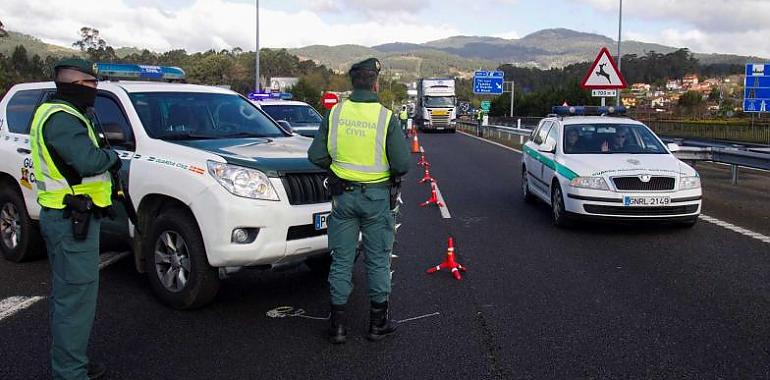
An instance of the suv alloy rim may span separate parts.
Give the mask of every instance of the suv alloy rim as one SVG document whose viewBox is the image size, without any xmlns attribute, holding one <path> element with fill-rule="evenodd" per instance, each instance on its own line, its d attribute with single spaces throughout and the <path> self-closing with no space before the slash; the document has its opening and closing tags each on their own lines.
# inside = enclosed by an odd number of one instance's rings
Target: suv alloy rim
<svg viewBox="0 0 770 380">
<path fill-rule="evenodd" d="M 10 249 L 14 249 L 19 245 L 21 230 L 20 216 L 16 207 L 11 203 L 5 203 L 0 211 L 0 236 L 5 246 Z"/>
<path fill-rule="evenodd" d="M 162 285 L 168 290 L 174 292 L 178 292 L 184 289 L 190 277 L 191 266 L 188 248 L 185 241 L 182 236 L 175 232 L 171 231 L 165 231 L 159 237 L 155 244 L 154 257 L 156 270 L 156 274 Z"/>
</svg>

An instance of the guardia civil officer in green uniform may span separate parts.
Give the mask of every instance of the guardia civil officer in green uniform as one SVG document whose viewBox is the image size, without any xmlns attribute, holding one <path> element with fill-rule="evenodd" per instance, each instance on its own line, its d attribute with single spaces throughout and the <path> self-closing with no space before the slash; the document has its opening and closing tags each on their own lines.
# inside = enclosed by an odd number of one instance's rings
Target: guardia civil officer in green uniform
<svg viewBox="0 0 770 380">
<path fill-rule="evenodd" d="M 407 106 L 405 105 L 401 107 L 401 111 L 399 113 L 399 119 L 401 123 L 401 127 L 403 132 L 405 133 L 407 129 L 408 119 L 408 115 Z"/>
<path fill-rule="evenodd" d="M 352 273 L 360 232 L 363 238 L 364 261 L 367 273 L 368 293 L 371 303 L 368 339 L 378 340 L 394 332 L 397 324 L 388 317 L 389 298 L 391 290 L 390 273 L 390 260 L 395 232 L 392 199 L 397 193 L 394 182 L 409 170 L 410 154 L 398 121 L 391 111 L 380 104 L 378 99 L 380 62 L 372 58 L 353 65 L 349 72 L 354 90 L 349 99 L 336 105 L 322 122 L 319 131 L 308 152 L 309 160 L 319 166 L 330 170 L 328 186 L 333 196 L 332 211 L 328 224 L 329 247 L 333 257 L 329 277 L 332 311 L 328 337 L 331 343 L 344 343 L 346 339 L 346 305 L 352 289 Z"/>
<path fill-rule="evenodd" d="M 80 380 L 100 377 L 104 372 L 103 365 L 88 363 L 87 348 L 96 309 L 99 271 L 99 241 L 100 219 L 111 205 L 112 184 L 108 170 L 119 170 L 120 160 L 114 151 L 100 148 L 92 122 L 87 115 L 87 110 L 94 105 L 97 92 L 97 80 L 91 63 L 81 59 L 69 59 L 60 62 L 54 67 L 57 91 L 50 99 L 38 107 L 32 121 L 30 141 L 36 179 L 38 203 L 42 206 L 39 225 L 46 244 L 52 271 L 52 291 L 49 304 L 52 336 L 51 358 L 54 379 Z"/>
</svg>

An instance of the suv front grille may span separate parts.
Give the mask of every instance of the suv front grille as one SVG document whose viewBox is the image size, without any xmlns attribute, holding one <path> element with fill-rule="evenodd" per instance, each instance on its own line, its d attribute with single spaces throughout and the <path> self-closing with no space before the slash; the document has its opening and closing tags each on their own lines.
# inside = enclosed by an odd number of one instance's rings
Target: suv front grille
<svg viewBox="0 0 770 380">
<path fill-rule="evenodd" d="M 281 179 L 288 196 L 290 205 L 302 205 L 324 203 L 331 201 L 331 196 L 328 191 L 324 188 L 323 184 L 326 174 L 322 173 L 303 173 L 299 174 L 287 174 Z"/>
<path fill-rule="evenodd" d="M 675 177 L 668 177 L 654 176 L 647 182 L 642 181 L 639 176 L 627 176 L 625 177 L 616 177 L 612 178 L 613 182 L 618 190 L 629 191 L 651 191 L 674 190 L 675 182 Z"/>
</svg>

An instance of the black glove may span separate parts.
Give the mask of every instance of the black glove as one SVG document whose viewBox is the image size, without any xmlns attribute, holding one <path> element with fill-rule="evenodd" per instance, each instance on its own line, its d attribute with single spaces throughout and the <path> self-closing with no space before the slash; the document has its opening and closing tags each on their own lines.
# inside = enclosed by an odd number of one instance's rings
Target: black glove
<svg viewBox="0 0 770 380">
<path fill-rule="evenodd" d="M 108 169 L 112 174 L 118 173 L 122 166 L 122 160 L 119 155 L 116 151 L 109 151 L 111 152 L 115 155 L 116 159 L 115 163 Z"/>
</svg>

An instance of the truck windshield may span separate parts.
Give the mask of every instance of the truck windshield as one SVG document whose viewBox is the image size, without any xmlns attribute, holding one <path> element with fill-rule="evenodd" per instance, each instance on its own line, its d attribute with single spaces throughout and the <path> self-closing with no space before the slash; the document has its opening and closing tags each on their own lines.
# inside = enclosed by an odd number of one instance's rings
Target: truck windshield
<svg viewBox="0 0 770 380">
<path fill-rule="evenodd" d="M 297 124 L 320 124 L 322 120 L 320 115 L 316 110 L 309 106 L 303 105 L 262 105 L 263 110 L 276 120 L 284 120 L 290 122 L 292 125 Z"/>
<path fill-rule="evenodd" d="M 443 97 L 425 96 L 425 107 L 454 107 L 455 103 L 455 97 Z"/>
<path fill-rule="evenodd" d="M 151 138 L 174 140 L 187 140 L 229 138 L 234 136 L 243 137 L 282 137 L 288 135 L 250 102 L 237 95 L 204 93 L 160 92 L 130 93 L 131 100 L 147 133 Z"/>
<path fill-rule="evenodd" d="M 630 124 L 580 124 L 578 125 L 565 125 L 564 130 L 564 153 L 569 154 L 610 154 L 614 153 L 637 154 L 666 154 L 666 150 L 652 132 L 642 125 Z"/>
</svg>

